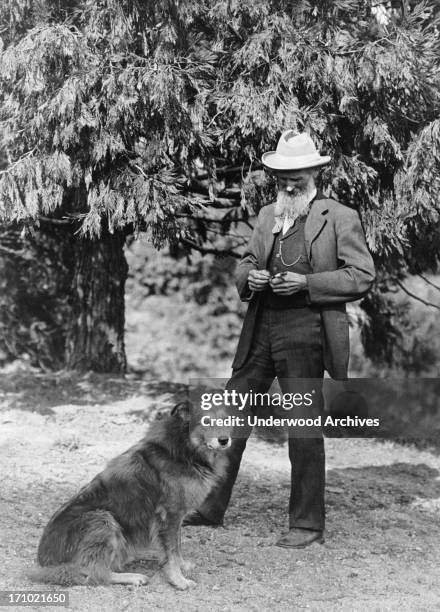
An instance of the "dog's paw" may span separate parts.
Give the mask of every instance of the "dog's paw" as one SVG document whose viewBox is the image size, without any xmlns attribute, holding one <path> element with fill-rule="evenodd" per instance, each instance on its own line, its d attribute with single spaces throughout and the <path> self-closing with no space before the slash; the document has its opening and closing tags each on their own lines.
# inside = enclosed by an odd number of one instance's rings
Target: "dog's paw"
<svg viewBox="0 0 440 612">
<path fill-rule="evenodd" d="M 111 584 L 122 584 L 127 585 L 140 586 L 148 584 L 149 580 L 147 576 L 143 574 L 137 573 L 128 573 L 112 572 L 110 576 L 110 580 Z"/>
<path fill-rule="evenodd" d="M 185 590 L 197 584 L 193 580 L 188 579 L 182 574 L 181 567 L 181 558 L 174 558 L 173 560 L 167 563 L 163 567 L 163 571 L 166 578 L 171 585 L 180 590 Z"/>
<path fill-rule="evenodd" d="M 149 581 L 147 576 L 140 574 L 136 574 L 136 576 L 133 580 L 132 584 L 135 586 L 140 586 L 148 584 Z"/>
<path fill-rule="evenodd" d="M 172 586 L 179 590 L 186 590 L 196 585 L 197 584 L 193 580 L 187 579 L 182 575 L 178 576 L 179 575 L 172 576 L 174 577 L 167 576 L 168 580 Z"/>
<path fill-rule="evenodd" d="M 186 590 L 193 587 L 197 585 L 198 584 L 194 581 L 190 579 L 182 579 L 184 580 L 179 580 L 177 584 L 174 584 L 175 587 L 180 590 Z"/>
<path fill-rule="evenodd" d="M 190 572 L 196 567 L 195 563 L 192 562 L 187 560 L 182 559 L 180 562 L 180 564 L 182 571 L 186 572 Z"/>
</svg>

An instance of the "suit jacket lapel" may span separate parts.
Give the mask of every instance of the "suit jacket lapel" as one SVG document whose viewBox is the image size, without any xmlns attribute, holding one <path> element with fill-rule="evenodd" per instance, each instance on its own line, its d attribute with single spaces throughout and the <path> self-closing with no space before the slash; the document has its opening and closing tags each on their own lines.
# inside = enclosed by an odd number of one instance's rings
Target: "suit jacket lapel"
<svg viewBox="0 0 440 612">
<path fill-rule="evenodd" d="M 311 251 L 312 245 L 323 229 L 327 222 L 326 215 L 328 211 L 328 207 L 325 199 L 314 200 L 306 220 L 305 227 L 305 240 L 307 252 L 310 260 L 311 258 Z"/>
</svg>

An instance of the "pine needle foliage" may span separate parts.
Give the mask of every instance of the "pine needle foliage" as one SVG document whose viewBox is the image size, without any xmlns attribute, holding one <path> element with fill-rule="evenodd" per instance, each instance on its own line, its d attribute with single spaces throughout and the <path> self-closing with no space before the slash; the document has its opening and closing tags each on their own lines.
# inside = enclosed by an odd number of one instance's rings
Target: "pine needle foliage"
<svg viewBox="0 0 440 612">
<path fill-rule="evenodd" d="M 322 184 L 329 194 L 359 210 L 379 272 L 379 282 L 386 288 L 409 273 L 436 269 L 440 255 L 438 198 L 440 175 L 439 19 L 437 2 L 367 2 L 360 0 L 168 0 L 162 2 L 127 0 L 75 0 L 61 4 L 52 0 L 6 0 L 0 8 L 3 48 L 0 59 L 0 115 L 4 164 L 0 177 L 0 218 L 29 226 L 38 225 L 41 216 L 67 220 L 66 230 L 93 237 L 120 230 L 129 233 L 146 230 L 155 246 L 176 242 L 207 252 L 239 252 L 242 240 L 217 241 L 238 222 L 247 222 L 257 207 L 268 203 L 271 181 L 261 173 L 260 154 L 274 147 L 282 129 L 308 130 L 322 152 L 332 156 L 332 164 L 322 172 Z M 381 337 L 389 322 L 376 294 L 366 304 L 375 338 Z"/>
</svg>

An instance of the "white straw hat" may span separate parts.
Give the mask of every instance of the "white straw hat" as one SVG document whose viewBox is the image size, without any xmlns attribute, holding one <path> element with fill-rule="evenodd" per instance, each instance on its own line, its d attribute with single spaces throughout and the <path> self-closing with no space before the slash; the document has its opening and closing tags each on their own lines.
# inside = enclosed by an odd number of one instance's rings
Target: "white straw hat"
<svg viewBox="0 0 440 612">
<path fill-rule="evenodd" d="M 278 143 L 276 151 L 270 151 L 263 154 L 262 161 L 265 166 L 274 170 L 296 170 L 317 167 L 327 164 L 331 161 L 331 156 L 321 156 L 318 152 L 309 134 L 305 133 L 298 134 L 291 130 L 286 130 L 281 136 Z"/>
</svg>

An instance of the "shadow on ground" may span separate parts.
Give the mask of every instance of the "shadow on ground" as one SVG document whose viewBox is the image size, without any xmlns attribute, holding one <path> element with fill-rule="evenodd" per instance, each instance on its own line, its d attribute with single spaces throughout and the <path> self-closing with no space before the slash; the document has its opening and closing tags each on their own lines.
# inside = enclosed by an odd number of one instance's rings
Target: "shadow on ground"
<svg viewBox="0 0 440 612">
<path fill-rule="evenodd" d="M 9 408 L 33 411 L 43 415 L 53 414 L 53 407 L 65 404 L 76 404 L 80 405 L 103 404 L 126 399 L 134 395 L 157 396 L 165 393 L 177 396 L 186 394 L 187 386 L 182 384 L 162 381 L 145 380 L 134 375 L 121 376 L 93 373 L 82 374 L 74 371 L 42 372 L 31 369 L 24 371 L 10 372 L 5 369 L 0 371 L 0 404 L 5 404 Z"/>
</svg>

